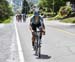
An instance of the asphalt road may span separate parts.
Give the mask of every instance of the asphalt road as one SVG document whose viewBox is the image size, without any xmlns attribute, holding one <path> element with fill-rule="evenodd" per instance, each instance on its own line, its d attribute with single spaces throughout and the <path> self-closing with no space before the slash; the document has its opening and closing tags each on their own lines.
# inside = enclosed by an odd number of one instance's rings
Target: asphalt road
<svg viewBox="0 0 75 62">
<path fill-rule="evenodd" d="M 34 55 L 34 51 L 32 50 L 31 37 L 31 32 L 29 30 L 29 20 L 28 18 L 26 23 L 17 23 L 19 22 L 16 23 L 17 25 L 19 35 L 21 44 L 23 51 L 24 58 L 25 62 L 75 62 L 75 24 L 74 26 L 72 25 L 68 26 L 64 25 L 66 26 L 62 25 L 54 24 L 47 22 L 45 22 L 46 28 L 46 34 L 47 35 L 43 36 L 42 41 L 41 56 L 41 58 L 36 58 L 38 57 Z"/>
<path fill-rule="evenodd" d="M 11 23 L 9 24 L 0 24 L 1 28 L 0 26 L 0 62 L 19 62 L 19 59 L 17 47 L 16 37 L 14 25 L 15 24 Z"/>
</svg>

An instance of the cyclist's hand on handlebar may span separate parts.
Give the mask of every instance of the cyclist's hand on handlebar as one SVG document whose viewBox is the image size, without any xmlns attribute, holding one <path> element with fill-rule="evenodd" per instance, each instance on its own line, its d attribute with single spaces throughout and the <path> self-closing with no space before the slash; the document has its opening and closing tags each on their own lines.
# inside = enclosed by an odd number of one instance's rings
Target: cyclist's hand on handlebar
<svg viewBox="0 0 75 62">
<path fill-rule="evenodd" d="M 31 30 L 32 34 L 34 31 L 35 30 Z"/>
<path fill-rule="evenodd" d="M 32 34 L 33 36 L 34 34 L 34 30 L 31 30 Z"/>
</svg>

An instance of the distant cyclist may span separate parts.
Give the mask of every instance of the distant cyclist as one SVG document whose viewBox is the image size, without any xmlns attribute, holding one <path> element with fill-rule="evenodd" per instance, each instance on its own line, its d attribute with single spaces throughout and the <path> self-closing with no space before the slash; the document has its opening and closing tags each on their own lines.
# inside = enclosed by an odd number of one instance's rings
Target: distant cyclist
<svg viewBox="0 0 75 62">
<path fill-rule="evenodd" d="M 24 14 L 26 13 L 22 14 L 23 20 L 23 22 L 26 22 L 26 14 Z"/>
<path fill-rule="evenodd" d="M 40 15 L 39 17 L 39 12 L 34 12 L 34 16 L 30 19 L 30 29 L 32 33 L 32 46 L 34 46 L 35 39 L 35 35 L 33 34 L 36 30 L 36 28 L 41 28 L 41 37 L 39 38 L 42 38 L 42 34 L 45 35 L 45 26 L 43 20 L 43 19 Z"/>
<path fill-rule="evenodd" d="M 16 20 L 19 22 L 22 22 L 22 15 L 21 14 L 17 14 L 16 16 Z"/>
</svg>

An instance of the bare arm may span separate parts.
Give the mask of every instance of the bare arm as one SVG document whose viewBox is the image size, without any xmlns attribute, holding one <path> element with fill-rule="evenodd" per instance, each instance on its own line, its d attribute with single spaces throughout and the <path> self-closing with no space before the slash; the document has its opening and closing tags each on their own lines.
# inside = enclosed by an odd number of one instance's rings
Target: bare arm
<svg viewBox="0 0 75 62">
<path fill-rule="evenodd" d="M 42 22 L 41 23 L 43 27 L 44 31 L 45 30 L 45 26 L 44 21 L 42 17 L 40 17 L 40 18 Z"/>
<path fill-rule="evenodd" d="M 29 29 L 32 30 L 31 24 L 32 24 L 31 20 L 30 19 Z"/>
</svg>

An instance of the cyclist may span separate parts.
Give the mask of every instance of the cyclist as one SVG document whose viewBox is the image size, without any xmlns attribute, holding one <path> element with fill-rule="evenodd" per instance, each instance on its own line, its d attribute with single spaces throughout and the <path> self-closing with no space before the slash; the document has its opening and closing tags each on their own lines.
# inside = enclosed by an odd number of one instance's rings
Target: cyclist
<svg viewBox="0 0 75 62">
<path fill-rule="evenodd" d="M 22 15 L 21 14 L 17 14 L 16 17 L 16 19 L 19 23 L 21 21 L 22 17 Z"/>
<path fill-rule="evenodd" d="M 43 19 L 39 14 L 39 12 L 34 12 L 34 16 L 30 19 L 30 29 L 32 33 L 32 46 L 34 46 L 35 39 L 35 35 L 33 34 L 36 30 L 36 28 L 41 28 L 41 37 L 39 38 L 42 38 L 42 34 L 45 35 L 45 26 L 43 20 Z"/>
<path fill-rule="evenodd" d="M 26 14 L 24 14 L 26 13 L 22 14 L 23 20 L 24 23 L 26 20 Z"/>
</svg>

